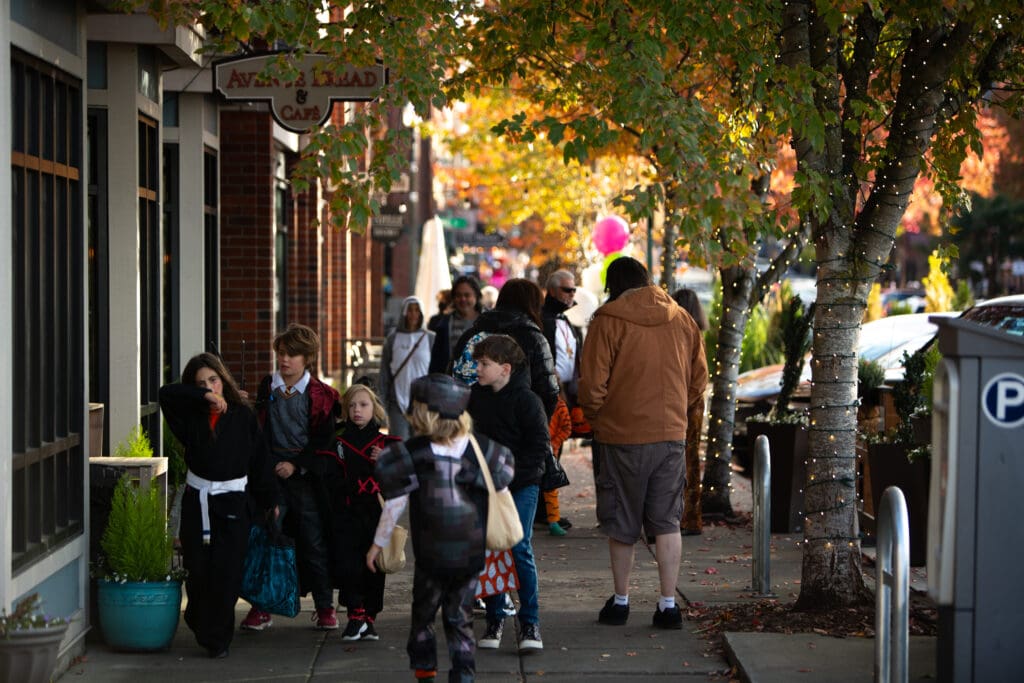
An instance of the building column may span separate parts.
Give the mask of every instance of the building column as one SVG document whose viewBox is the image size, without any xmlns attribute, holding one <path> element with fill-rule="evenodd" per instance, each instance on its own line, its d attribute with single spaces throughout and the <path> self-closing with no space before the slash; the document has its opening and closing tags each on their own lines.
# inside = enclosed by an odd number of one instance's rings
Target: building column
<svg viewBox="0 0 1024 683">
<path fill-rule="evenodd" d="M 109 404 L 104 415 L 109 425 L 110 451 L 140 422 L 141 311 L 140 288 L 138 193 L 132 189 L 139 187 L 138 171 L 139 155 L 137 131 L 139 111 L 137 96 L 138 70 L 136 45 L 109 43 L 108 48 L 108 112 L 109 262 Z"/>
<path fill-rule="evenodd" d="M 0 186 L 6 190 L 0 193 L 0 246 L 0 296 L 5 305 L 0 306 L 0 358 L 13 359 L 13 333 L 12 288 L 13 272 L 12 245 L 13 241 L 12 228 L 13 218 L 11 196 L 12 181 L 11 170 L 11 104 L 0 107 L 0 130 L 5 133 L 0 148 Z M 11 552 L 13 540 L 12 513 L 12 412 L 9 403 L 5 402 L 5 408 L 0 411 L 0 608 L 8 609 L 11 596 Z M 4 69 L 10 69 L 9 16 L 9 0 L 0 0 L 0 11 L 5 20 L 0 20 L 0 62 Z M 12 363 L 0 363 L 0 386 L 13 387 Z M 5 78 L 2 95 L 8 103 L 12 94 L 9 80 Z"/>
<path fill-rule="evenodd" d="M 205 221 L 204 202 L 205 181 L 204 136 L 204 98 L 202 94 L 180 92 L 178 96 L 179 135 L 178 139 L 179 161 L 179 239 L 178 243 L 179 303 L 179 350 L 178 367 L 182 369 L 192 356 L 206 350 L 209 340 L 205 338 L 205 308 L 207 297 L 218 298 L 219 291 L 207 292 L 205 286 L 205 242 L 204 225 Z"/>
</svg>

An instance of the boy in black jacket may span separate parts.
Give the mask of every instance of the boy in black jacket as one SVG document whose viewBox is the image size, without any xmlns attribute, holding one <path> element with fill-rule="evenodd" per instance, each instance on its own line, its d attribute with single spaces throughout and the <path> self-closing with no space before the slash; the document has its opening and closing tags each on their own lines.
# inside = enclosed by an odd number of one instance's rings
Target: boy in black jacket
<svg viewBox="0 0 1024 683">
<path fill-rule="evenodd" d="M 507 335 L 489 335 L 474 346 L 473 357 L 477 362 L 477 385 L 473 385 L 469 411 L 477 431 L 510 449 L 515 459 L 514 478 L 509 487 L 524 529 L 524 537 L 512 550 L 519 581 L 518 646 L 520 653 L 543 649 L 539 626 L 538 587 L 536 566 L 532 546 L 532 530 L 539 494 L 539 485 L 550 448 L 548 422 L 542 401 L 531 389 L 524 353 L 515 340 Z M 477 642 L 480 649 L 497 649 L 500 645 L 504 619 L 502 595 L 487 597 L 487 624 L 484 636 Z"/>
</svg>

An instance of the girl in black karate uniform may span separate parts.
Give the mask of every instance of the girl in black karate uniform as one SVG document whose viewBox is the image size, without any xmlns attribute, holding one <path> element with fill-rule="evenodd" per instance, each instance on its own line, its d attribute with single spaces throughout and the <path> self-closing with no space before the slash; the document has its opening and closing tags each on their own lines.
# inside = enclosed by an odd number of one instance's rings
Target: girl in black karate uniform
<svg viewBox="0 0 1024 683">
<path fill-rule="evenodd" d="M 331 485 L 335 535 L 333 549 L 341 587 L 340 601 L 347 610 L 348 624 L 342 635 L 342 641 L 379 640 L 374 621 L 383 606 L 385 574 L 368 570 L 364 561 L 366 553 L 373 544 L 375 531 L 381 514 L 380 491 L 374 472 L 376 461 L 382 451 L 389 443 L 400 442 L 400 438 L 381 433 L 387 422 L 385 409 L 373 390 L 361 384 L 354 384 L 343 394 L 342 403 L 345 419 L 338 440 L 337 453 L 341 469 Z"/>
<path fill-rule="evenodd" d="M 188 470 L 181 511 L 180 539 L 187 576 L 185 584 L 188 596 L 184 619 L 199 643 L 213 657 L 226 657 L 233 636 L 235 612 L 250 528 L 249 493 L 271 515 L 276 493 L 267 446 L 254 413 L 242 398 L 235 382 L 219 358 L 203 352 L 189 360 L 182 374 L 181 383 L 160 387 L 159 402 L 170 429 L 184 446 L 184 457 Z"/>
</svg>

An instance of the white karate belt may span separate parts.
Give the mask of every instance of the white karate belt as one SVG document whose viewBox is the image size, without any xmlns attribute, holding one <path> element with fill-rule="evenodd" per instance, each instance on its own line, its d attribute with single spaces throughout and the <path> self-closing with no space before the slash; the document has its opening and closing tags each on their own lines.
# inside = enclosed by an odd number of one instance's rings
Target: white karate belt
<svg viewBox="0 0 1024 683">
<path fill-rule="evenodd" d="M 202 537 L 204 545 L 209 545 L 211 541 L 211 534 L 209 512 L 209 496 L 232 492 L 243 492 L 247 484 L 247 476 L 227 481 L 212 481 L 199 477 L 189 470 L 186 479 L 186 484 L 197 490 L 199 494 L 202 526 Z"/>
</svg>

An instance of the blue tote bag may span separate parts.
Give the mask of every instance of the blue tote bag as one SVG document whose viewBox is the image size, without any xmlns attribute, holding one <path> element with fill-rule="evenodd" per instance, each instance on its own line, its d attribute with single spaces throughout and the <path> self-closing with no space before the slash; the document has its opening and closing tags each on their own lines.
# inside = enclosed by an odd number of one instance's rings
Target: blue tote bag
<svg viewBox="0 0 1024 683">
<path fill-rule="evenodd" d="M 257 524 L 251 527 L 244 567 L 240 595 L 258 609 L 285 617 L 295 617 L 300 611 L 298 580 L 294 544 L 292 540 L 275 530 L 269 533 L 264 525 Z"/>
</svg>

